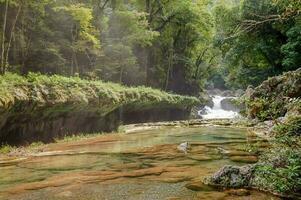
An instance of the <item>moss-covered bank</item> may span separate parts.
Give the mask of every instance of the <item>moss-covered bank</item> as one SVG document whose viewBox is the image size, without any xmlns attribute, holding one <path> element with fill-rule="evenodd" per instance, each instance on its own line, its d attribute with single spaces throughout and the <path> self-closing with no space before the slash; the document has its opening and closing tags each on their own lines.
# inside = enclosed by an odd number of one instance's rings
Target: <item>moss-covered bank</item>
<svg viewBox="0 0 301 200">
<path fill-rule="evenodd" d="M 0 143 L 18 143 L 26 141 L 30 142 L 39 140 L 47 142 L 65 135 L 83 132 L 111 131 L 117 129 L 121 119 L 125 118 L 129 113 L 133 112 L 135 116 L 132 115 L 130 122 L 134 122 L 135 119 L 156 120 L 173 120 L 188 117 L 191 107 L 199 103 L 196 98 L 171 94 L 158 90 L 145 87 L 125 87 L 117 84 L 94 81 L 83 80 L 76 77 L 69 78 L 55 75 L 49 76 L 30 73 L 26 77 L 9 73 L 0 77 Z"/>
<path fill-rule="evenodd" d="M 297 199 L 301 198 L 301 98 L 301 68 L 295 71 L 288 72 L 280 76 L 273 77 L 264 82 L 258 87 L 254 89 L 248 88 L 244 97 L 246 104 L 246 112 L 249 118 L 259 121 L 266 121 L 263 123 L 269 126 L 266 128 L 268 136 L 274 138 L 271 141 L 271 146 L 267 151 L 263 153 L 258 163 L 241 167 L 233 166 L 226 166 L 214 174 L 207 180 L 209 184 L 227 187 L 241 187 L 254 188 L 271 192 L 287 198 Z"/>
</svg>

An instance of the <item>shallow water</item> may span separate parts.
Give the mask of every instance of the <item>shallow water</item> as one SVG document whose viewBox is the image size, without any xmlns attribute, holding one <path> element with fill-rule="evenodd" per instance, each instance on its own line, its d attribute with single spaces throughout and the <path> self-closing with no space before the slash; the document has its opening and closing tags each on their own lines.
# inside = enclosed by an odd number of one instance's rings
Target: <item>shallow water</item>
<svg viewBox="0 0 301 200">
<path fill-rule="evenodd" d="M 241 165 L 247 163 L 256 162 L 257 157 L 246 150 L 245 146 L 261 148 L 265 147 L 265 142 L 248 135 L 246 129 L 210 127 L 202 127 L 200 128 L 165 128 L 125 134 L 110 134 L 78 142 L 49 145 L 47 154 L 42 153 L 28 159 L 0 165 L 0 199 L 24 199 L 28 200 L 49 199 L 78 199 L 82 200 L 91 199 L 104 199 L 108 200 L 131 199 L 135 200 L 178 199 L 252 199 L 256 200 L 277 199 L 273 196 L 255 191 L 251 191 L 249 196 L 236 196 L 227 190 L 223 191 L 202 186 L 201 180 L 214 172 L 224 165 L 229 164 Z M 177 145 L 186 141 L 190 142 L 190 150 L 186 153 L 177 150 Z M 189 185 L 198 185 L 199 187 L 192 189 Z"/>
</svg>

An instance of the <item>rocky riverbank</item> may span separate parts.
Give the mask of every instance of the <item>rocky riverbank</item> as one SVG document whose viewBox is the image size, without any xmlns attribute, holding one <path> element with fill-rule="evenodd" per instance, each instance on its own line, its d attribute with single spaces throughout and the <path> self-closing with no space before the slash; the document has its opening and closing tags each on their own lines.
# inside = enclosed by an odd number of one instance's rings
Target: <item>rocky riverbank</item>
<svg viewBox="0 0 301 200">
<path fill-rule="evenodd" d="M 9 73 L 0 77 L 0 143 L 21 144 L 29 143 L 34 141 L 51 142 L 55 138 L 61 138 L 67 135 L 71 135 L 79 133 L 107 132 L 116 130 L 123 120 L 126 123 L 171 120 L 187 119 L 193 106 L 200 103 L 196 98 L 171 94 L 149 88 L 143 87 L 131 88 L 111 83 L 104 83 L 100 81 L 93 81 L 83 80 L 76 77 L 48 76 L 37 74 L 30 74 L 25 77 Z"/>
<path fill-rule="evenodd" d="M 256 134 L 271 138 L 271 146 L 261 157 L 258 163 L 252 165 L 248 165 L 240 167 L 236 166 L 225 166 L 206 180 L 207 184 L 221 187 L 236 188 L 254 188 L 260 190 L 267 191 L 288 198 L 301 198 L 301 141 L 300 137 L 301 131 L 301 68 L 295 71 L 284 73 L 283 75 L 271 78 L 264 82 L 258 87 L 253 89 L 250 86 L 243 97 L 246 107 L 246 114 L 251 121 L 258 121 L 253 130 Z"/>
</svg>

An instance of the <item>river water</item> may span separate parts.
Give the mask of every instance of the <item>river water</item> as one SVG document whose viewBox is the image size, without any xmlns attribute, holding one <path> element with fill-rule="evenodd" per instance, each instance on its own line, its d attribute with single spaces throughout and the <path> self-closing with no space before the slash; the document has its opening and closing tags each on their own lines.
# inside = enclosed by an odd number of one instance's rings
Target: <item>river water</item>
<svg viewBox="0 0 301 200">
<path fill-rule="evenodd" d="M 277 199 L 269 194 L 252 191 L 246 196 L 237 196 L 228 190 L 222 190 L 206 187 L 201 184 L 202 179 L 227 164 L 242 165 L 246 163 L 252 163 L 257 161 L 257 157 L 248 150 L 255 149 L 263 149 L 267 144 L 258 138 L 248 134 L 246 129 L 214 127 L 177 128 L 171 127 L 160 128 L 160 129 L 140 131 L 124 134 L 110 134 L 75 142 L 61 143 L 48 145 L 43 152 L 34 155 L 23 160 L 0 161 L 0 199 L 43 200 L 129 200 L 160 200 L 223 199 L 227 200 L 238 199 L 258 200 Z M 187 153 L 182 152 L 177 149 L 178 144 L 189 141 L 190 147 Z"/>
</svg>

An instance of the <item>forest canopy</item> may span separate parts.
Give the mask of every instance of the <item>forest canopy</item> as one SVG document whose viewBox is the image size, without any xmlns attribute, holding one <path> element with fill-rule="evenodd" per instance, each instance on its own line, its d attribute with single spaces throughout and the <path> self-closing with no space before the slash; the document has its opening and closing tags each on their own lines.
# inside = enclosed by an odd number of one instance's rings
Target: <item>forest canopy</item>
<svg viewBox="0 0 301 200">
<path fill-rule="evenodd" d="M 128 85 L 144 85 L 182 94 L 196 95 L 206 87 L 239 88 L 245 88 L 249 85 L 257 85 L 267 77 L 279 74 L 285 71 L 297 69 L 301 66 L 301 21 L 300 16 L 301 4 L 299 0 L 189 0 L 39 0 L 0 0 L 0 69 L 2 74 L 8 71 L 23 74 L 31 72 L 39 72 L 43 74 L 58 74 L 66 76 L 79 76 L 86 79 L 110 81 Z"/>
</svg>

